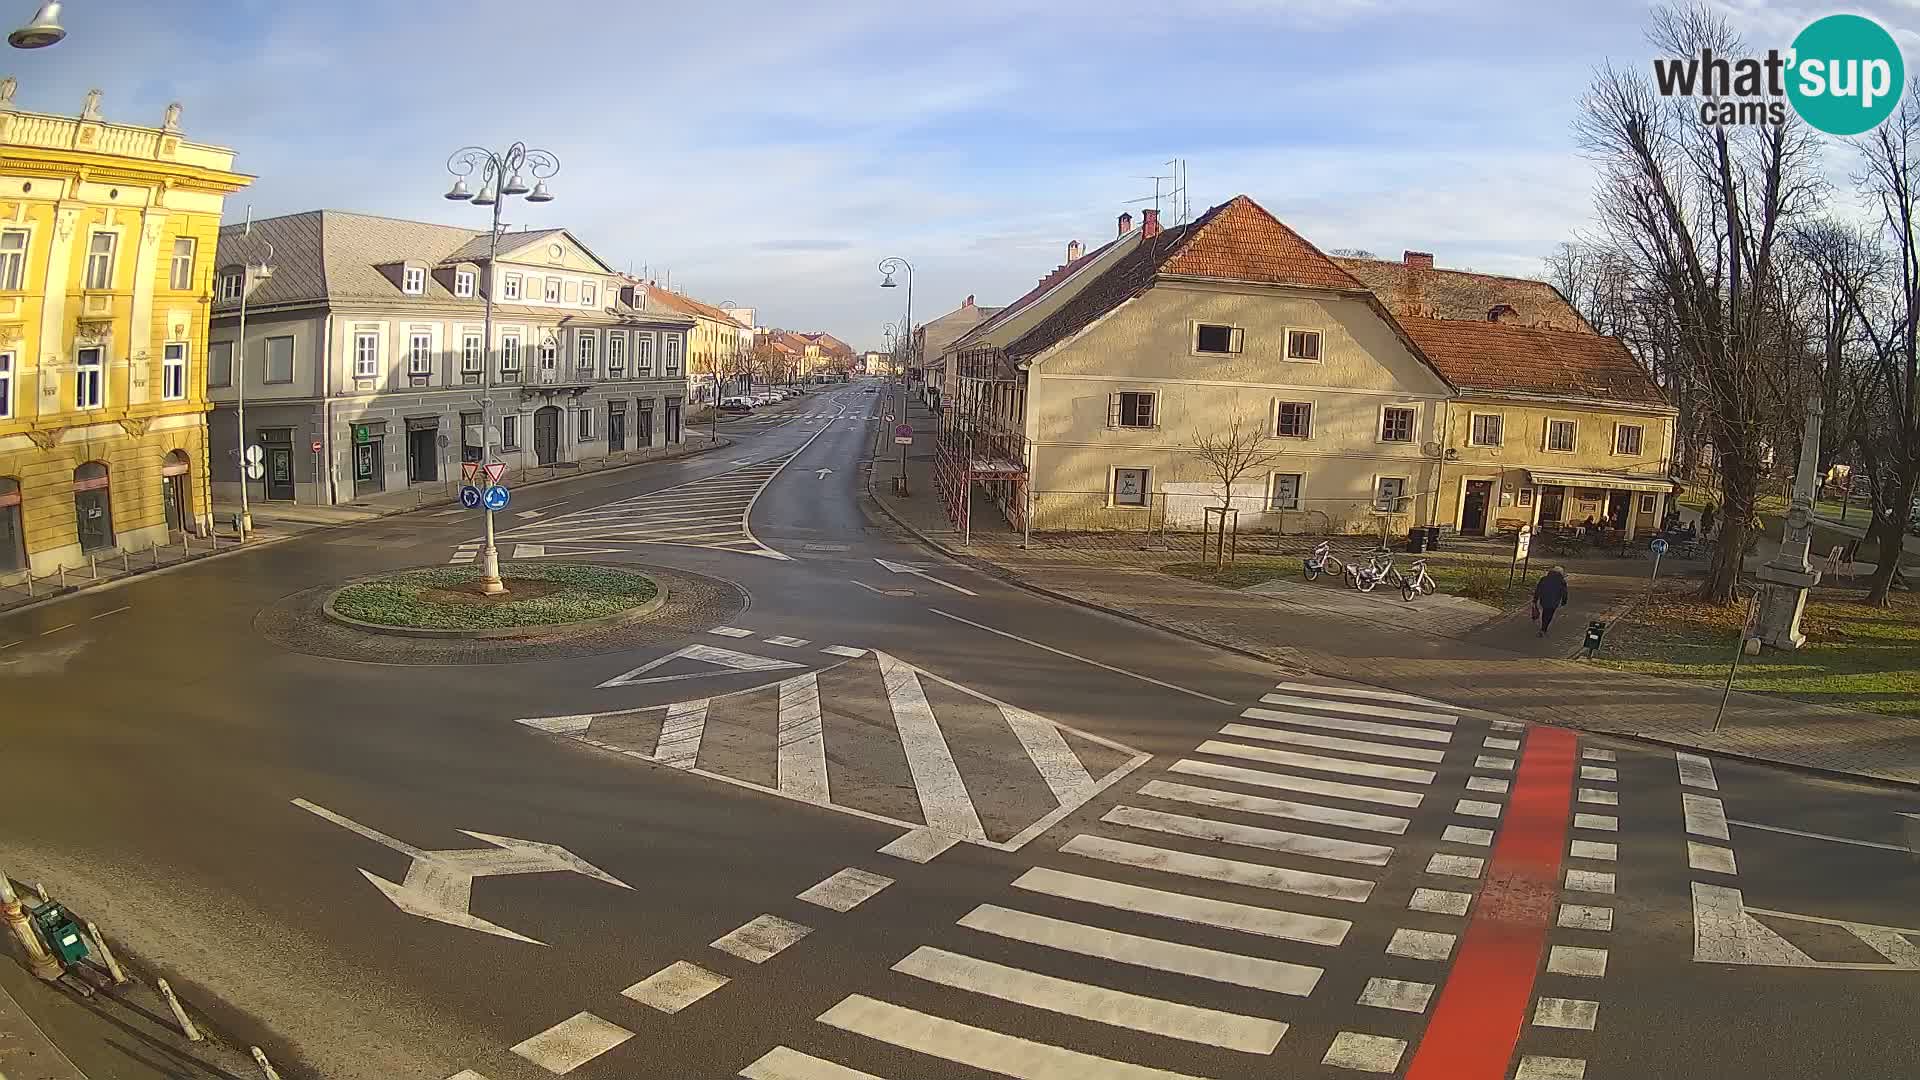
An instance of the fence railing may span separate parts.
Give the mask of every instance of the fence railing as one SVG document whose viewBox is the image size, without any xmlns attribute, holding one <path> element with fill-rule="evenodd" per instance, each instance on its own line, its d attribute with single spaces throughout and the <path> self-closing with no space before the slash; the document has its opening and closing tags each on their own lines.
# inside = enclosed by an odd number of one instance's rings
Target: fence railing
<svg viewBox="0 0 1920 1080">
<path fill-rule="evenodd" d="M 84 561 L 69 566 L 62 563 L 51 572 L 37 575 L 28 570 L 0 574 L 0 610 L 102 582 L 233 549 L 242 545 L 237 537 L 221 538 L 217 532 L 201 538 L 183 532 L 177 540 L 162 544 L 154 542 L 145 550 L 123 548 L 115 551 L 89 553 Z"/>
</svg>

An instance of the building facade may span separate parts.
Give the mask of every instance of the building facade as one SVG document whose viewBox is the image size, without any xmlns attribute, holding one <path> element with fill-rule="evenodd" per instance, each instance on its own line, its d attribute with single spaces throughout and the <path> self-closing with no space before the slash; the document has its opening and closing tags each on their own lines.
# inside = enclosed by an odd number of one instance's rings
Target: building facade
<svg viewBox="0 0 1920 1080">
<path fill-rule="evenodd" d="M 493 456 L 513 470 L 568 463 L 683 442 L 687 396 L 687 336 L 695 320 L 677 313 L 636 310 L 622 298 L 620 276 L 563 228 L 501 234 L 495 259 L 487 232 L 321 209 L 222 229 L 216 279 L 209 390 L 217 404 L 211 427 L 216 494 L 237 498 L 242 444 L 263 448 L 265 473 L 248 491 L 256 500 L 337 503 L 409 487 L 448 487 L 458 480 L 461 461 L 480 459 L 482 400 L 491 379 Z M 247 293 L 246 341 L 239 342 L 239 300 L 252 267 L 267 262 L 275 272 Z M 494 298 L 492 342 L 485 341 L 482 305 L 489 291 Z"/>
<path fill-rule="evenodd" d="M 0 575 L 25 570 L 41 575 L 86 565 L 90 557 L 137 550 L 211 528 L 205 383 L 211 267 L 224 200 L 252 179 L 232 171 L 233 151 L 184 140 L 175 105 L 154 128 L 105 122 L 93 91 L 78 118 L 13 110 L 12 78 L 0 82 Z"/>
<path fill-rule="evenodd" d="M 660 287 L 657 283 L 629 277 L 623 284 L 621 299 L 635 310 L 685 316 L 694 320 L 686 344 L 691 399 L 705 405 L 713 404 L 718 398 L 748 392 L 754 335 L 751 323 L 740 319 L 733 312 Z"/>
</svg>

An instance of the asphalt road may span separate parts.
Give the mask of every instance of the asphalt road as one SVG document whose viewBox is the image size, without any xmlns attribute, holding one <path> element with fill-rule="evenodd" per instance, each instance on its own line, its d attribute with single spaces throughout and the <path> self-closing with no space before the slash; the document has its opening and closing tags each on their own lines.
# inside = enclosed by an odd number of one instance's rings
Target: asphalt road
<svg viewBox="0 0 1920 1080">
<path fill-rule="evenodd" d="M 519 490 L 501 523 L 505 556 L 647 564 L 700 585 L 682 631 L 541 656 L 509 650 L 443 657 L 405 643 L 360 652 L 285 632 L 287 613 L 320 586 L 383 569 L 471 560 L 478 518 L 430 512 L 320 532 L 0 618 L 0 866 L 69 900 L 238 1036 L 271 1048 L 285 1075 L 400 1080 L 739 1076 L 796 1080 L 1335 1075 L 1585 1077 L 1913 1076 L 1920 988 L 1919 869 L 1896 815 L 1920 810 L 1913 796 L 1716 761 L 1712 788 L 1669 750 L 1580 737 L 1287 672 L 1028 593 L 929 554 L 869 519 L 859 498 L 884 399 L 854 384 L 728 424 L 736 444 L 712 454 Z M 423 907 L 480 921 L 461 926 L 404 911 Z"/>
</svg>

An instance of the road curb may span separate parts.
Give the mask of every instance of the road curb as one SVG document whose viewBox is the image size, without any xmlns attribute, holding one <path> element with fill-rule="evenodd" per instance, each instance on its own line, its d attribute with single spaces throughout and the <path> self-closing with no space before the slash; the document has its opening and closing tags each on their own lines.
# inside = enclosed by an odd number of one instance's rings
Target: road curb
<svg viewBox="0 0 1920 1080">
<path fill-rule="evenodd" d="M 349 580 L 331 591 L 322 603 L 322 613 L 329 621 L 369 634 L 433 640 L 530 641 L 570 637 L 587 630 L 623 625 L 641 620 L 655 613 L 667 603 L 668 590 L 665 584 L 648 575 L 639 575 L 654 583 L 656 595 L 638 606 L 595 618 L 560 623 L 477 629 L 451 629 L 401 626 L 376 623 L 347 616 L 336 610 L 334 602 L 341 592 L 355 585 L 420 570 L 441 569 L 441 563 L 363 576 Z M 631 570 L 606 564 L 571 564 L 597 566 L 631 574 Z"/>
<path fill-rule="evenodd" d="M 1297 660 L 1280 659 L 1130 612 L 1086 600 L 1033 583 L 987 560 L 952 550 L 902 518 L 875 494 L 870 471 L 867 487 L 868 497 L 885 515 L 924 545 L 957 562 L 982 571 L 1025 591 L 1119 618 L 1164 633 L 1282 668 L 1291 668 L 1320 677 L 1391 690 L 1401 689 L 1386 681 L 1371 681 L 1345 672 L 1329 673 Z M 1473 706 L 1466 706 L 1481 714 L 1516 722 L 1561 728 L 1595 736 L 1640 742 L 1687 752 L 1697 753 L 1821 777 L 1877 785 L 1904 792 L 1920 791 L 1919 782 L 1777 760 L 1750 753 L 1696 745 L 1654 735 L 1606 731 L 1550 720 L 1527 720 Z"/>
</svg>

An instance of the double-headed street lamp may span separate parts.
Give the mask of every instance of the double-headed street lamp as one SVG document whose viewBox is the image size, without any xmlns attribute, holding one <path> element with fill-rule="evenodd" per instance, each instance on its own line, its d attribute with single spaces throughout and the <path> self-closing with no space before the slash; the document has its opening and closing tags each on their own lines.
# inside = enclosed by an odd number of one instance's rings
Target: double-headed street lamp
<svg viewBox="0 0 1920 1080">
<path fill-rule="evenodd" d="M 58 43 L 66 37 L 66 32 L 59 22 L 61 3 L 57 0 L 49 0 L 41 5 L 33 18 L 25 25 L 8 34 L 8 42 L 13 47 L 21 49 L 33 49 L 44 48 Z"/>
<path fill-rule="evenodd" d="M 912 287 L 914 270 L 910 263 L 900 257 L 890 257 L 879 261 L 878 268 L 883 274 L 882 288 L 892 288 L 897 287 L 892 275 L 904 269 L 907 276 L 905 321 L 900 330 L 900 347 L 907 364 L 911 363 L 912 337 Z"/>
<path fill-rule="evenodd" d="M 451 154 L 446 167 L 455 180 L 445 199 L 492 207 L 487 276 L 482 292 L 484 298 L 481 439 L 482 470 L 492 459 L 492 380 L 494 359 L 493 312 L 502 206 L 510 196 L 524 196 L 529 203 L 543 203 L 553 200 L 545 181 L 559 172 L 559 158 L 546 150 L 530 148 L 518 141 L 502 153 L 477 146 L 467 146 Z M 500 576 L 493 505 L 485 502 L 485 543 L 483 551 L 482 590 L 491 596 L 508 592 Z M 479 173 L 480 191 L 469 191 L 465 178 Z M 536 181 L 530 189 L 524 175 L 531 174 Z M 490 477 L 482 493 L 493 486 Z"/>
</svg>

